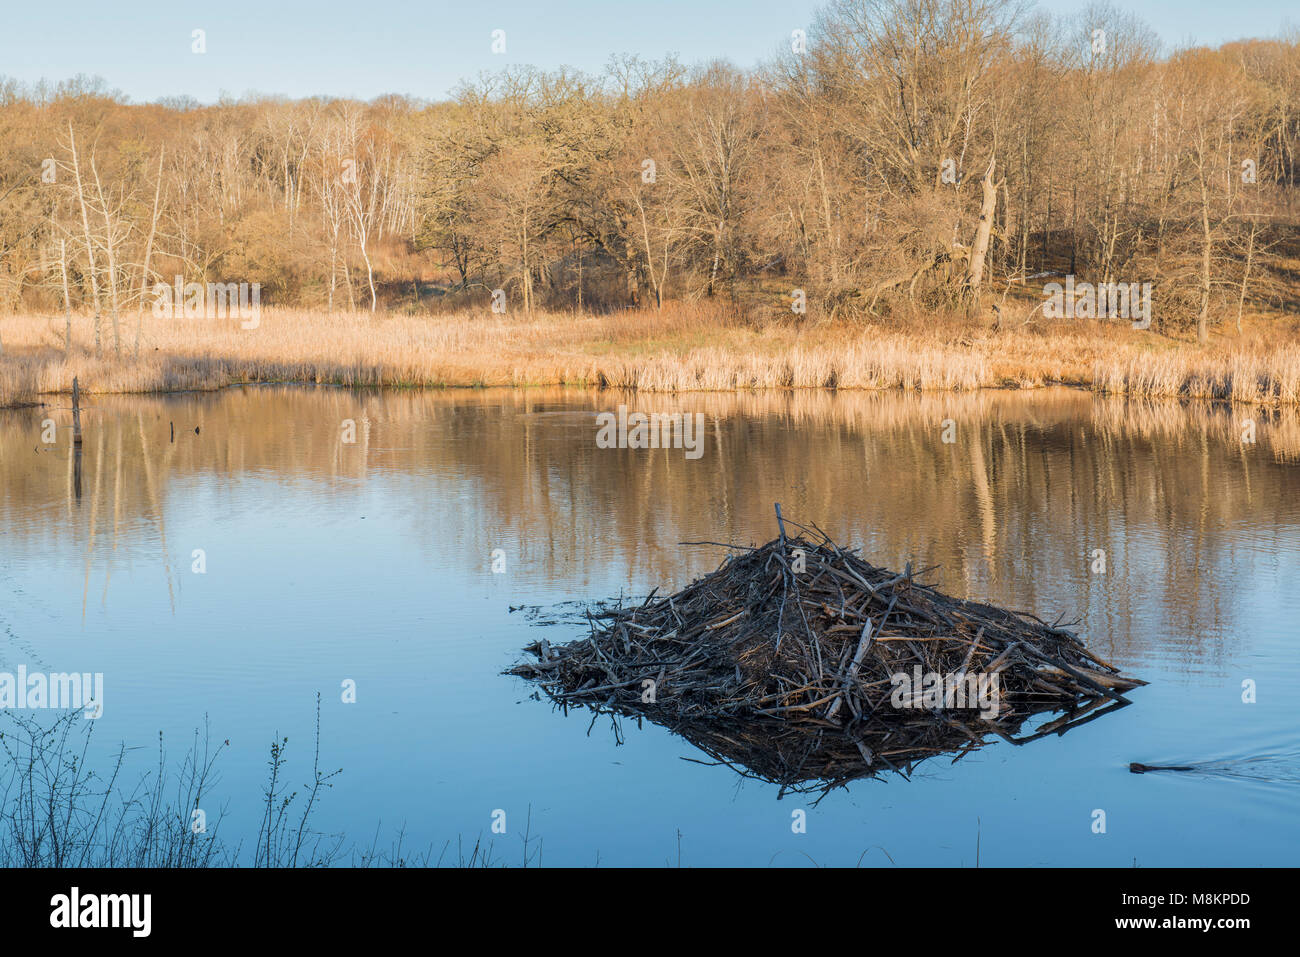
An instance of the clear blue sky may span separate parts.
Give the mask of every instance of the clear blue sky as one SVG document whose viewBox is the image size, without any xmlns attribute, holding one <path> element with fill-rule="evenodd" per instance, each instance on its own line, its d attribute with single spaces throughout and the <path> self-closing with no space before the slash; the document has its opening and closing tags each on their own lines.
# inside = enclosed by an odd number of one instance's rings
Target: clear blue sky
<svg viewBox="0 0 1300 957">
<path fill-rule="evenodd" d="M 230 0 L 204 3 L 163 0 L 70 0 L 56 4 L 35 0 L 13 0 L 0 19 L 0 73 L 25 81 L 67 79 L 79 73 L 99 76 L 137 102 L 184 94 L 209 103 L 224 92 L 236 96 L 252 91 L 297 97 L 318 94 L 371 98 L 388 91 L 433 99 L 444 97 L 459 81 L 510 63 L 598 70 L 613 53 L 634 53 L 651 60 L 672 52 L 688 63 L 721 57 L 747 68 L 772 53 L 823 4 L 818 0 L 489 0 L 452 3 L 403 0 Z M 1273 36 L 1285 25 L 1300 25 L 1295 0 L 1253 0 L 1231 3 L 1220 0 L 1129 0 L 1115 5 L 1145 18 L 1167 44 L 1218 43 L 1247 36 Z M 1084 7 L 1084 0 L 1040 0 L 1039 8 L 1068 14 Z M 206 29 L 207 54 L 191 53 L 191 30 Z M 491 53 L 491 32 L 506 30 L 506 55 Z"/>
</svg>

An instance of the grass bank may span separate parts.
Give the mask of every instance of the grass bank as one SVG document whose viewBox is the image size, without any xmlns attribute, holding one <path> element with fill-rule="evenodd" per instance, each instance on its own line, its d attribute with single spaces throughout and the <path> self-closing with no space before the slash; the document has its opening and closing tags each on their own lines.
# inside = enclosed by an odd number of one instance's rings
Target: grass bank
<svg viewBox="0 0 1300 957">
<path fill-rule="evenodd" d="M 72 349 L 65 355 L 63 315 L 19 315 L 0 318 L 0 406 L 40 401 L 42 395 L 70 392 L 74 376 L 86 392 L 133 393 L 217 389 L 234 383 L 274 381 L 398 387 L 566 385 L 668 392 L 804 388 L 954 390 L 1070 384 L 1126 396 L 1175 396 L 1283 404 L 1300 403 L 1300 338 L 1287 320 L 1259 322 L 1202 346 L 1117 322 L 1007 323 L 1001 328 L 947 316 L 874 324 L 784 321 L 756 323 L 709 305 L 675 305 L 661 312 L 629 311 L 600 315 L 570 312 L 501 316 L 482 311 L 420 316 L 263 309 L 256 329 L 244 329 L 239 320 L 123 318 L 121 356 L 115 353 L 111 323 L 104 317 L 101 353 L 96 357 L 92 317 L 72 317 Z"/>
</svg>

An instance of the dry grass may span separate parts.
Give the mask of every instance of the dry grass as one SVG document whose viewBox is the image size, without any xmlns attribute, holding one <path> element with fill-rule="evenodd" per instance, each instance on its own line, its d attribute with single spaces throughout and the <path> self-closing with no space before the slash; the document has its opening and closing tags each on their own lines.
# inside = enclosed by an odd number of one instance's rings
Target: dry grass
<svg viewBox="0 0 1300 957">
<path fill-rule="evenodd" d="M 633 311 L 604 315 L 551 313 L 525 317 L 473 312 L 426 316 L 347 314 L 264 308 L 257 329 L 243 330 L 238 320 L 144 319 L 140 358 L 133 358 L 136 317 L 123 319 L 123 358 L 114 358 L 110 325 L 105 319 L 103 357 L 94 358 L 92 319 L 74 316 L 72 356 L 63 356 L 63 316 L 20 315 L 0 320 L 0 406 L 36 400 L 39 395 L 70 391 L 74 375 L 88 392 L 121 393 L 216 389 L 236 382 L 283 381 L 365 386 L 475 386 L 574 385 L 670 392 L 790 388 L 957 390 L 1069 383 L 1132 396 L 1188 396 L 1274 403 L 1300 402 L 1300 348 L 1294 340 L 1271 341 L 1261 334 L 1201 348 L 1116 324 L 1079 324 L 1054 331 L 1020 328 L 998 331 L 949 319 L 889 328 L 854 325 L 773 323 L 755 326 L 706 306 L 676 305 L 661 313 Z"/>
</svg>

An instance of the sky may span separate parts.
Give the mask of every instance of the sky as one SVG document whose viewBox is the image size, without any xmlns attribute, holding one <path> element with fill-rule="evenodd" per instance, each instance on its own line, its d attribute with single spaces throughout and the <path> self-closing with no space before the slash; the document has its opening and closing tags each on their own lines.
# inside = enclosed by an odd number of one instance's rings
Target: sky
<svg viewBox="0 0 1300 957">
<path fill-rule="evenodd" d="M 793 30 L 807 27 L 824 0 L 462 0 L 452 3 L 403 0 L 229 0 L 218 4 L 167 0 L 65 0 L 57 5 L 26 0 L 2 0 L 5 9 L 0 21 L 0 74 L 25 82 L 64 80 L 80 74 L 102 77 L 107 86 L 138 102 L 183 95 L 208 104 L 224 95 L 347 96 L 366 100 L 390 92 L 426 99 L 444 99 L 461 81 L 514 64 L 599 71 L 613 54 L 632 53 L 651 60 L 672 53 L 688 64 L 722 57 L 741 67 L 751 67 L 787 45 Z M 1115 5 L 1144 19 L 1168 45 L 1217 44 L 1242 37 L 1275 35 L 1286 26 L 1300 26 L 1300 14 L 1292 0 L 1251 0 L 1247 3 L 1200 0 L 1128 0 Z M 1084 0 L 1039 0 L 1038 8 L 1068 15 L 1085 7 Z M 194 30 L 205 30 L 206 53 L 192 52 Z M 505 52 L 492 52 L 495 30 L 504 31 Z"/>
</svg>

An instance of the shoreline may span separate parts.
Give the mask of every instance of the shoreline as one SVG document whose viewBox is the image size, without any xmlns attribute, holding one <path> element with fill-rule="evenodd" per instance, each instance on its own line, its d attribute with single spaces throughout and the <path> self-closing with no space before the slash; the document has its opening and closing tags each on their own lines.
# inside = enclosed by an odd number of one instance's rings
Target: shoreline
<svg viewBox="0 0 1300 957">
<path fill-rule="evenodd" d="M 1216 398 L 1164 395 L 1135 396 L 1101 392 L 1085 382 L 1047 381 L 1031 386 L 1009 384 L 980 386 L 964 390 L 909 389 L 899 386 L 874 388 L 816 386 L 681 390 L 671 392 L 629 389 L 616 386 L 601 386 L 579 383 L 526 383 L 515 385 L 481 384 L 356 384 L 286 379 L 269 380 L 234 380 L 208 388 L 182 387 L 124 392 L 120 391 L 95 392 L 82 388 L 81 395 L 120 398 L 143 397 L 158 398 L 191 394 L 214 394 L 245 387 L 333 388 L 359 392 L 443 392 L 478 393 L 502 390 L 521 391 L 568 390 L 585 393 L 620 393 L 634 395 L 639 391 L 652 396 L 689 395 L 712 396 L 795 394 L 857 395 L 887 393 L 907 393 L 936 396 L 947 394 L 1023 393 L 1028 394 L 1064 390 L 1101 398 L 1203 403 L 1232 406 L 1232 398 Z M 0 405 L 0 411 L 49 408 L 51 403 L 40 399 L 71 396 L 71 389 L 39 393 L 41 398 Z M 1257 403 L 1250 404 L 1275 407 L 1279 404 Z"/>
<path fill-rule="evenodd" d="M 255 330 L 242 329 L 238 319 L 174 321 L 122 316 L 121 357 L 116 357 L 111 323 L 103 317 L 97 358 L 93 317 L 73 316 L 71 355 L 63 352 L 66 316 L 28 315 L 0 319 L 0 408 L 43 405 L 41 396 L 68 395 L 75 376 L 84 395 L 206 392 L 241 384 L 332 385 L 351 388 L 454 389 L 558 387 L 672 394 L 783 391 L 911 391 L 933 393 L 1068 387 L 1116 397 L 1208 400 L 1271 406 L 1300 405 L 1300 343 L 1275 321 L 1255 323 L 1242 336 L 1217 338 L 1206 346 L 1101 321 L 1003 329 L 941 315 L 919 322 L 880 325 L 746 321 L 711 309 L 682 307 L 661 312 L 549 313 L 507 317 L 475 312 L 421 315 L 318 312 L 267 308 Z"/>
</svg>

